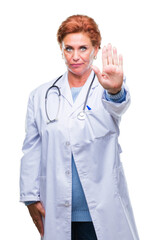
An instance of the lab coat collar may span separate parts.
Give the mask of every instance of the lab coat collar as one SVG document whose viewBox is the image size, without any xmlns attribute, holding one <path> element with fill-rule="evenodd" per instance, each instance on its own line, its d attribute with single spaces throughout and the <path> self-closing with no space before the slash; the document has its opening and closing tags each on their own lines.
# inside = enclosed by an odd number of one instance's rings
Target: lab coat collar
<svg viewBox="0 0 159 240">
<path fill-rule="evenodd" d="M 75 102 L 73 103 L 72 95 L 68 80 L 68 72 L 65 72 L 65 73 L 62 77 L 57 84 L 57 86 L 59 86 L 61 93 L 61 94 L 68 102 L 72 108 L 72 114 L 75 111 L 84 104 L 85 99 L 90 85 L 93 78 L 94 74 L 93 70 L 92 70 L 87 80 L 83 86 Z M 95 87 L 97 87 L 99 84 L 97 77 L 95 77 L 94 81 L 91 87 L 91 89 L 89 95 L 89 97 L 92 93 Z"/>
</svg>

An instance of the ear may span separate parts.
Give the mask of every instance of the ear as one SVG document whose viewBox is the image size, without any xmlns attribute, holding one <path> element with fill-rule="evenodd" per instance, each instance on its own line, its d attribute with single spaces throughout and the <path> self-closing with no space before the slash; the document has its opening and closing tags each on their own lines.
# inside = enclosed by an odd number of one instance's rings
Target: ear
<svg viewBox="0 0 159 240">
<path fill-rule="evenodd" d="M 96 57 L 98 53 L 99 49 L 98 45 L 97 47 L 96 45 L 94 48 L 94 57 Z"/>
<path fill-rule="evenodd" d="M 65 47 L 63 40 L 61 44 L 60 42 L 60 48 L 62 52 L 63 52 L 63 51 Z"/>
</svg>

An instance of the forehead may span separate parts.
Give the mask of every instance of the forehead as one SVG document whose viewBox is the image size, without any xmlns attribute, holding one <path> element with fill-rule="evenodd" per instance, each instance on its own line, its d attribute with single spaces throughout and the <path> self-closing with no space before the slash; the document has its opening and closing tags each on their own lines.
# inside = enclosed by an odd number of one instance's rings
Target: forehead
<svg viewBox="0 0 159 240">
<path fill-rule="evenodd" d="M 63 40 L 64 45 L 69 45 L 73 46 L 78 45 L 92 45 L 91 41 L 88 35 L 85 33 L 79 32 L 81 33 L 71 33 L 66 35 Z"/>
</svg>

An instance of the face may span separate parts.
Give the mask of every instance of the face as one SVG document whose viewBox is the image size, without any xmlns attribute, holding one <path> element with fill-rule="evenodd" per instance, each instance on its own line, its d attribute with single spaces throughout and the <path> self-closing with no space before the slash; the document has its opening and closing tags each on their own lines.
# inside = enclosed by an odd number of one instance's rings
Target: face
<svg viewBox="0 0 159 240">
<path fill-rule="evenodd" d="M 93 46 L 89 37 L 84 33 L 70 33 L 72 34 L 68 34 L 64 37 L 61 48 L 65 61 L 67 67 L 69 71 L 76 75 L 80 76 L 89 71 L 90 71 L 91 68 L 90 67 L 93 61 L 93 58 L 97 55 L 98 49 L 98 47 L 93 47 Z"/>
</svg>

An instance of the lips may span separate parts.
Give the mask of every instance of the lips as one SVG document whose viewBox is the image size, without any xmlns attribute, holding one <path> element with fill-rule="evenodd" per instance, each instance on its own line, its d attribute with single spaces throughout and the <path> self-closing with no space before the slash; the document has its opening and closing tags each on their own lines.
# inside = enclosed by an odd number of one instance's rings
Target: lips
<svg viewBox="0 0 159 240">
<path fill-rule="evenodd" d="M 79 63 L 77 64 L 71 64 L 70 63 L 71 67 L 77 68 L 83 65 L 83 63 Z"/>
</svg>

